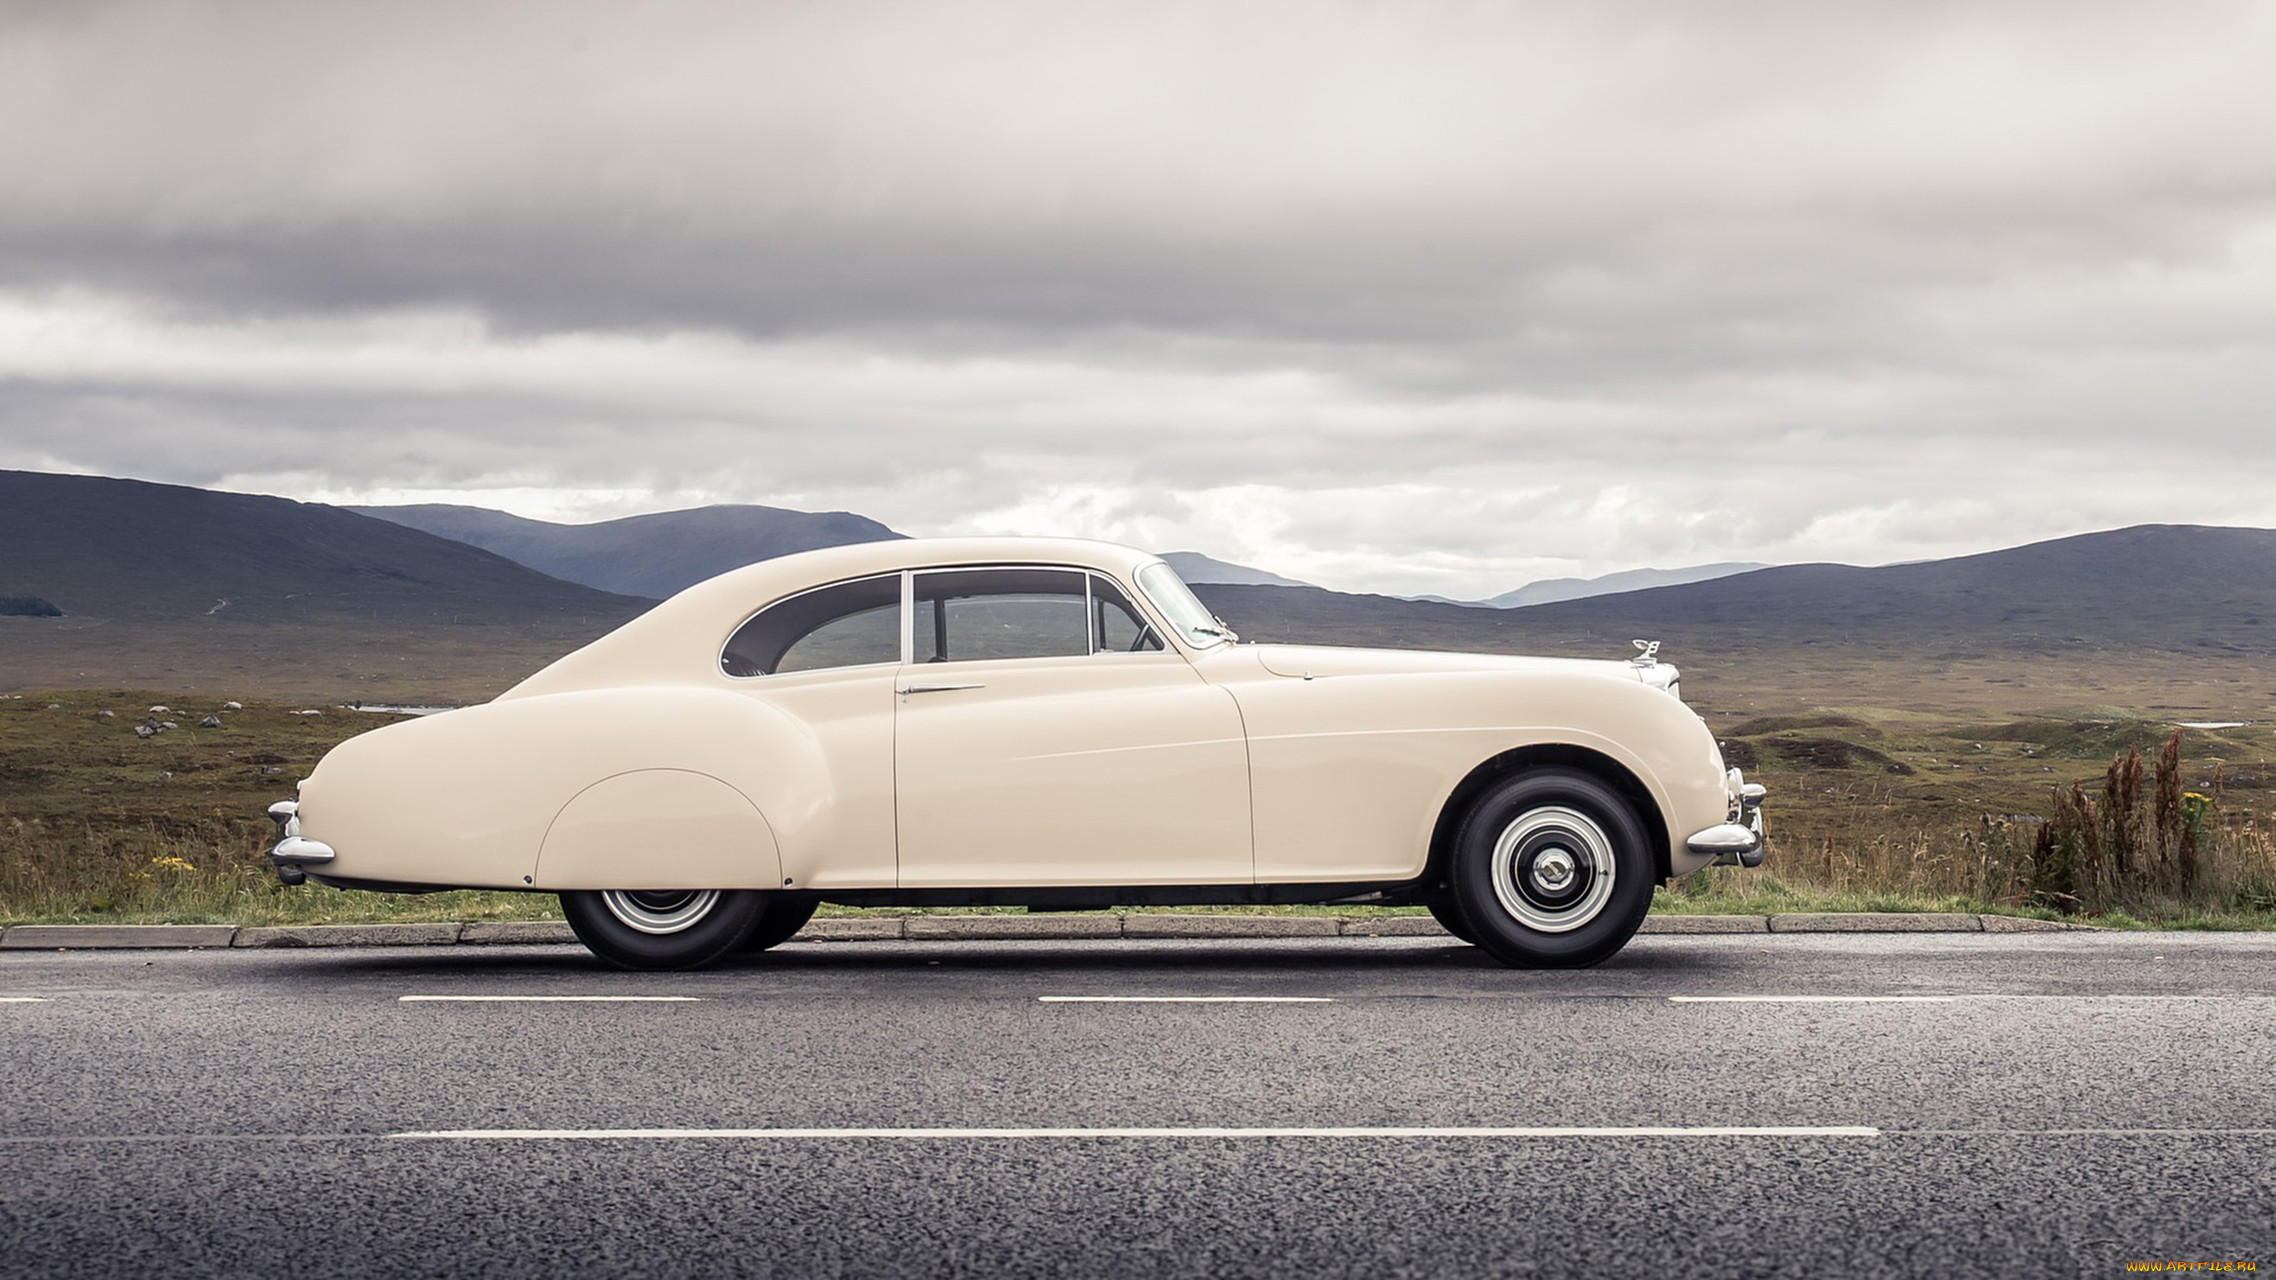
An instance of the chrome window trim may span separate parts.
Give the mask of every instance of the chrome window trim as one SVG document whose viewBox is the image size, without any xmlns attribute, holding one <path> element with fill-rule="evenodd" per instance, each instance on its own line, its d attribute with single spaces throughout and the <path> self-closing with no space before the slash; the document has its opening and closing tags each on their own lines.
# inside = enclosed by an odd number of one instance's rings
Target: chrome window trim
<svg viewBox="0 0 2276 1280">
<path fill-rule="evenodd" d="M 1055 562 L 1005 562 L 928 566 L 904 570 L 907 580 L 904 595 L 904 665 L 914 664 L 914 577 L 919 574 L 1036 569 L 1078 572 L 1085 576 L 1086 629 L 1091 631 L 1089 655 L 1055 655 L 1062 657 L 1099 656 L 1113 652 L 1128 657 L 1141 657 L 1149 653 L 1182 655 L 1184 650 L 1172 637 L 1175 630 L 1166 624 L 1150 598 L 1132 582 L 1125 582 L 1112 573 L 1090 565 Z M 1117 588 L 1137 612 L 1139 620 L 1165 641 L 1163 649 L 1124 653 L 1100 649 L 1094 619 L 1089 617 L 1093 596 L 1090 578 L 1103 578 Z M 971 661 L 1025 661 L 1033 659 L 950 659 L 946 665 Z"/>
<path fill-rule="evenodd" d="M 781 675 L 805 675 L 820 671 L 852 671 L 873 668 L 909 665 L 909 601 L 908 570 L 864 574 L 814 585 L 773 599 L 748 612 L 731 628 L 719 646 L 712 665 L 713 671 L 722 678 L 734 681 L 766 680 Z M 896 577 L 904 578 L 900 609 L 902 617 L 901 656 L 897 662 L 873 662 L 815 669 L 805 672 L 778 673 L 772 672 L 755 675 L 736 675 L 725 668 L 726 653 L 736 636 L 760 616 L 780 606 L 808 595 L 855 583 Z"/>
<path fill-rule="evenodd" d="M 1041 655 L 1027 658 L 1001 658 L 951 659 L 925 665 L 956 665 L 967 662 L 1032 661 L 1038 657 L 1059 658 L 1097 656 L 1096 639 L 1088 613 L 1090 594 L 1090 576 L 1099 572 L 1089 566 L 1056 563 L 1016 562 L 930 566 L 906 570 L 909 581 L 904 598 L 905 635 L 909 638 L 904 647 L 903 666 L 914 665 L 914 579 L 917 574 L 991 572 L 1032 570 L 1075 573 L 1084 578 L 1086 653 Z"/>
<path fill-rule="evenodd" d="M 1114 574 L 1090 565 L 1045 562 L 996 562 L 992 563 L 922 566 L 827 581 L 775 598 L 743 615 L 728 631 L 714 657 L 712 669 L 721 679 L 742 682 L 818 674 L 827 671 L 857 671 L 914 664 L 915 580 L 919 574 L 1035 569 L 1073 572 L 1083 575 L 1088 655 L 1055 655 L 1062 657 L 1102 656 L 1143 657 L 1149 654 L 1185 654 L 1196 651 L 1165 620 L 1158 606 L 1135 580 L 1125 582 Z M 724 668 L 727 648 L 741 631 L 760 615 L 803 596 L 855 583 L 890 578 L 900 579 L 899 656 L 897 662 L 874 662 L 796 672 L 737 676 Z M 1137 613 L 1139 621 L 1165 642 L 1161 650 L 1122 651 L 1102 649 L 1095 618 L 1096 598 L 1092 578 L 1102 578 L 1114 585 Z M 1026 659 L 950 659 L 950 664 L 969 661 L 1009 661 Z"/>
<path fill-rule="evenodd" d="M 900 570 L 901 586 L 901 637 L 899 667 L 913 666 L 914 594 L 915 569 Z"/>
</svg>

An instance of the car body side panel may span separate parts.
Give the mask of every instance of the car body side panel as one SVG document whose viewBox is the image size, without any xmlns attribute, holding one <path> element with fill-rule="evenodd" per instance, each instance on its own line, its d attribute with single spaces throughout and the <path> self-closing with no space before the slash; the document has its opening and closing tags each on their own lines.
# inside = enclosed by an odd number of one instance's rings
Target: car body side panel
<svg viewBox="0 0 2276 1280">
<path fill-rule="evenodd" d="M 762 810 L 786 848 L 787 875 L 803 889 L 870 888 L 894 885 L 897 874 L 894 780 L 895 666 L 886 665 L 731 681 L 734 696 L 758 702 L 803 726 L 802 748 L 815 754 L 822 781 L 809 789 L 755 787 L 766 796 Z M 774 739 L 751 742 L 745 766 L 764 768 Z"/>
<path fill-rule="evenodd" d="M 647 769 L 616 775 L 579 792 L 557 815 L 544 837 L 533 887 L 544 890 L 622 888 L 635 879 L 642 889 L 697 889 L 717 887 L 779 887 L 782 866 L 773 834 L 761 814 L 741 792 L 710 775 L 678 769 Z"/>
<path fill-rule="evenodd" d="M 749 849 L 747 878 L 702 887 L 780 889 L 788 878 L 800 887 L 831 856 L 838 810 L 827 760 L 812 729 L 780 709 L 731 691 L 659 687 L 631 687 L 524 697 L 394 724 L 347 740 L 331 751 L 301 789 L 300 830 L 338 851 L 326 874 L 342 878 L 473 887 L 535 888 L 545 834 L 575 797 L 607 778 L 643 770 L 678 770 L 710 777 L 744 797 L 766 820 L 780 849 Z M 668 814 L 655 813 L 647 838 L 622 851 L 623 888 L 675 887 L 658 881 L 677 844 Z"/>
<path fill-rule="evenodd" d="M 1681 847 L 1686 834 L 1725 820 L 1728 808 L 1719 753 L 1711 735 L 1691 711 L 1666 693 L 1616 675 L 1543 670 L 1413 672 L 1300 678 L 1272 674 L 1247 651 L 1205 659 L 1203 672 L 1235 695 L 1248 726 L 1259 881 L 1406 880 L 1424 871 L 1433 829 L 1452 792 L 1473 769 L 1507 751 L 1538 744 L 1579 747 L 1601 754 L 1633 773 L 1657 803 L 1669 829 L 1676 873 L 1692 870 L 1698 860 Z"/>
</svg>

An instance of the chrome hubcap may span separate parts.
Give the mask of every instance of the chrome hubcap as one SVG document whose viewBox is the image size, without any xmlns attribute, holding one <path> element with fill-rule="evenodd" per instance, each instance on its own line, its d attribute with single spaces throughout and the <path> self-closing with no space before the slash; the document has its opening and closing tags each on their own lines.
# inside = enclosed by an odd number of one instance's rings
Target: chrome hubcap
<svg viewBox="0 0 2276 1280">
<path fill-rule="evenodd" d="M 1573 858 L 1568 850 L 1553 846 L 1542 850 L 1535 858 L 1529 871 L 1535 887 L 1545 894 L 1553 895 L 1564 891 L 1578 872 Z"/>
<path fill-rule="evenodd" d="M 642 933 L 664 935 L 682 931 L 705 919 L 719 900 L 718 890 L 610 891 L 601 892 L 602 903 L 617 921 Z"/>
<path fill-rule="evenodd" d="M 1612 841 L 1595 819 L 1575 809 L 1551 805 L 1527 811 L 1509 824 L 1496 840 L 1491 866 L 1494 892 L 1503 910 L 1526 928 L 1548 933 L 1562 933 L 1581 927 L 1600 915 L 1612 894 L 1616 871 Z"/>
</svg>

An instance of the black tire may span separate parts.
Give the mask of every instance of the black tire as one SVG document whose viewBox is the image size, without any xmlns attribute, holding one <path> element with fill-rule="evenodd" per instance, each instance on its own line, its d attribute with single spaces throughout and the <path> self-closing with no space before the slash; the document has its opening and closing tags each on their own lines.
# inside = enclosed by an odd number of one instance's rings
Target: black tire
<svg viewBox="0 0 2276 1280">
<path fill-rule="evenodd" d="M 1464 944 L 1476 946 L 1477 941 L 1450 897 L 1445 895 L 1438 895 L 1427 900 L 1425 904 L 1434 920 L 1448 933 Z"/>
<path fill-rule="evenodd" d="M 812 898 L 790 898 L 770 894 L 757 924 L 741 946 L 742 952 L 751 953 L 765 951 L 787 941 L 803 928 L 816 912 L 820 901 Z"/>
<path fill-rule="evenodd" d="M 1470 807 L 1456 833 L 1448 869 L 1452 903 L 1477 945 L 1505 964 L 1517 967 L 1580 967 L 1595 964 L 1616 953 L 1638 929 L 1649 907 L 1657 875 L 1645 826 L 1625 799 L 1595 776 L 1559 767 L 1521 773 L 1489 790 Z"/>
<path fill-rule="evenodd" d="M 610 890 L 564 892 L 559 895 L 566 919 L 582 943 L 606 962 L 631 970 L 689 970 L 705 967 L 740 950 L 760 921 L 766 905 L 766 895 L 750 890 Z"/>
</svg>

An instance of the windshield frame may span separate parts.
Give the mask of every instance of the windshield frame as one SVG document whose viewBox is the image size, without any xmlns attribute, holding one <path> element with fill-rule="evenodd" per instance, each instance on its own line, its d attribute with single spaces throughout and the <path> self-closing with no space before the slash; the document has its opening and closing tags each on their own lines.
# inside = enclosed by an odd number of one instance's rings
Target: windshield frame
<svg viewBox="0 0 2276 1280">
<path fill-rule="evenodd" d="M 1163 560 L 1155 560 L 1138 568 L 1133 576 L 1135 586 L 1182 644 L 1191 649 L 1203 650 L 1234 642 L 1237 638 L 1194 594 L 1188 584 Z"/>
</svg>

